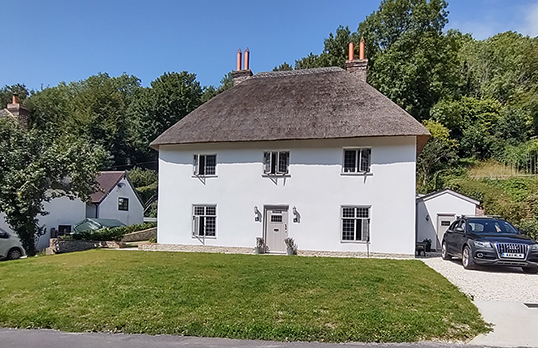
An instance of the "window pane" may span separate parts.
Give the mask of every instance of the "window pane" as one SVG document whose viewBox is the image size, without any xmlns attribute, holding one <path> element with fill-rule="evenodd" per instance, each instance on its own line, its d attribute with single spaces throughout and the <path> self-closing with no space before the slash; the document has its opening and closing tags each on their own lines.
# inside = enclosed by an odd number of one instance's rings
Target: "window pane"
<svg viewBox="0 0 538 348">
<path fill-rule="evenodd" d="M 216 218 L 214 217 L 206 217 L 205 220 L 205 235 L 208 236 L 215 236 L 216 234 Z"/>
<path fill-rule="evenodd" d="M 271 167 L 270 174 L 276 174 L 277 164 L 277 152 L 271 152 Z"/>
<path fill-rule="evenodd" d="M 279 155 L 279 165 L 278 170 L 280 174 L 284 174 L 288 173 L 289 153 L 287 152 L 280 152 Z"/>
<path fill-rule="evenodd" d="M 216 155 L 206 155 L 205 158 L 205 174 L 208 175 L 215 175 L 216 171 Z"/>
<path fill-rule="evenodd" d="M 355 150 L 344 150 L 344 172 L 356 172 L 356 161 L 357 151 Z"/>
<path fill-rule="evenodd" d="M 369 229 L 370 219 L 362 219 L 362 241 L 369 241 L 369 233 L 370 233 Z"/>
<path fill-rule="evenodd" d="M 365 172 L 369 172 L 370 170 L 370 159 L 371 149 L 362 149 L 361 152 L 361 156 L 360 171 Z"/>
<path fill-rule="evenodd" d="M 271 218 L 271 222 L 274 222 L 279 223 L 283 221 L 283 217 L 280 215 L 272 215 Z"/>
<path fill-rule="evenodd" d="M 355 215 L 355 208 L 342 208 L 342 217 L 354 217 Z"/>
<path fill-rule="evenodd" d="M 354 232 L 355 227 L 354 224 L 355 220 L 351 219 L 343 219 L 342 226 L 342 240 L 354 240 Z"/>
<path fill-rule="evenodd" d="M 216 207 L 214 206 L 210 206 L 206 207 L 206 215 L 211 216 L 215 216 L 216 214 Z"/>
<path fill-rule="evenodd" d="M 199 167 L 198 174 L 201 175 L 205 175 L 205 164 L 206 156 L 202 155 L 200 155 L 199 158 Z"/>
<path fill-rule="evenodd" d="M 361 241 L 362 239 L 363 241 L 362 236 L 363 232 L 362 227 L 362 219 L 357 219 L 356 221 L 355 219 L 356 231 L 356 236 L 355 240 Z"/>
<path fill-rule="evenodd" d="M 271 170 L 271 153 L 269 152 L 264 152 L 264 173 L 266 174 L 270 174 Z"/>
<path fill-rule="evenodd" d="M 118 210 L 124 211 L 128 211 L 128 198 L 119 198 L 118 201 Z"/>
<path fill-rule="evenodd" d="M 204 215 L 204 208 L 206 207 L 200 206 L 196 206 L 194 210 L 194 214 L 198 216 L 200 215 Z"/>
<path fill-rule="evenodd" d="M 357 210 L 357 217 L 362 218 L 368 218 L 369 214 L 369 209 L 367 208 L 356 208 Z"/>
</svg>

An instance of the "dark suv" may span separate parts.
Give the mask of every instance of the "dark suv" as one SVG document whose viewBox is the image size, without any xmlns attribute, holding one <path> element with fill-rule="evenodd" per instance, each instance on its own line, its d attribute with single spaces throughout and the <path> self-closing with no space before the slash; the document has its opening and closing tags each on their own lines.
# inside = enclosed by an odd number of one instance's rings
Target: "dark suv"
<svg viewBox="0 0 538 348">
<path fill-rule="evenodd" d="M 463 216 L 451 224 L 443 236 L 442 249 L 442 258 L 446 260 L 450 259 L 454 256 L 461 258 L 465 269 L 472 269 L 477 265 L 496 265 L 519 266 L 527 273 L 538 273 L 538 243 L 529 237 L 522 234 L 508 222 L 501 218 L 488 216 Z"/>
</svg>

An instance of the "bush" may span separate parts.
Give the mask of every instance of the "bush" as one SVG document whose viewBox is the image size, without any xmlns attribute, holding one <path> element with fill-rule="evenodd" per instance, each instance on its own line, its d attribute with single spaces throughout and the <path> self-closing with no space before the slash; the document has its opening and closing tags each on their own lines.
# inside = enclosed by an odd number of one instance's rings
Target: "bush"
<svg viewBox="0 0 538 348">
<path fill-rule="evenodd" d="M 92 230 L 76 233 L 71 235 L 73 239 L 82 240 L 105 241 L 120 241 L 125 234 L 152 228 L 158 225 L 154 222 L 146 222 L 148 223 L 129 225 L 131 226 L 123 226 L 111 228 L 104 228 L 96 231 Z"/>
<path fill-rule="evenodd" d="M 518 223 L 517 226 L 519 228 L 527 235 L 534 239 L 538 239 L 538 220 L 534 219 L 531 219 L 527 220 L 523 220 Z"/>
</svg>

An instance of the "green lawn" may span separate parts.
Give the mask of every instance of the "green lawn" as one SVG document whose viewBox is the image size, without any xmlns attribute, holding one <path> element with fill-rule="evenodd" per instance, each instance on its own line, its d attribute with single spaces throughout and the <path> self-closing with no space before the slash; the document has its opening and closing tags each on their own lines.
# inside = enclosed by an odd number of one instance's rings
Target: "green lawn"
<svg viewBox="0 0 538 348">
<path fill-rule="evenodd" d="M 417 260 L 399 260 L 208 254 L 92 250 L 84 252 L 40 257 L 0 263 L 0 327 L 49 328 L 67 331 L 106 331 L 130 333 L 171 334 L 273 340 L 392 342 L 467 339 L 488 330 L 477 310 L 468 299 L 444 278 Z"/>
</svg>

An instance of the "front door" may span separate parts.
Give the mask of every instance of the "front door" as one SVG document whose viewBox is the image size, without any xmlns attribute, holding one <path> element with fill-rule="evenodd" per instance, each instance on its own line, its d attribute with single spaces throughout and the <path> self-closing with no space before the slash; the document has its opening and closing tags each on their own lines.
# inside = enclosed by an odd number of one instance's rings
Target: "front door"
<svg viewBox="0 0 538 348">
<path fill-rule="evenodd" d="M 446 231 L 450 225 L 455 219 L 455 215 L 453 214 L 438 214 L 437 219 L 437 233 L 436 250 L 440 252 L 441 248 L 443 237 Z"/>
<path fill-rule="evenodd" d="M 286 248 L 284 240 L 288 235 L 288 206 L 265 206 L 265 241 L 269 252 L 285 252 Z"/>
</svg>

